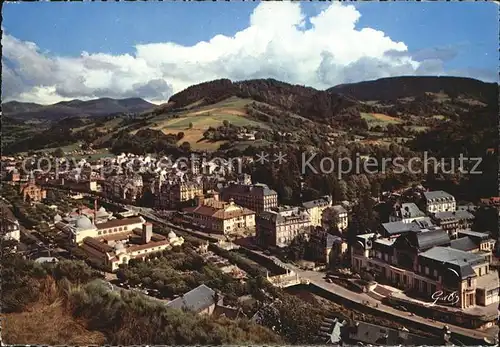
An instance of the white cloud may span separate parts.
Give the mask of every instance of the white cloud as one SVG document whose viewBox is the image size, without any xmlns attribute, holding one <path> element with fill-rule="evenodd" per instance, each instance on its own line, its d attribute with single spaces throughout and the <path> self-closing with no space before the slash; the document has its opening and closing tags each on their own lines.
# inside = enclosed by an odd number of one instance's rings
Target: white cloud
<svg viewBox="0 0 500 347">
<path fill-rule="evenodd" d="M 298 2 L 261 2 L 250 16 L 249 26 L 231 37 L 218 35 L 206 42 L 200 42 L 192 46 L 184 46 L 170 42 L 137 45 L 133 54 L 117 55 L 84 52 L 78 57 L 54 57 L 42 52 L 34 43 L 21 41 L 7 34 L 3 35 L 4 67 L 10 66 L 7 77 L 3 81 L 4 100 L 17 100 L 47 103 L 76 98 L 85 99 L 100 97 L 125 97 L 138 96 L 154 102 L 165 102 L 171 94 L 194 84 L 218 78 L 237 80 L 256 78 L 274 78 L 292 83 L 307 85 L 322 89 L 341 83 L 405 74 L 427 73 L 427 67 L 435 74 L 443 67 L 437 62 L 417 62 L 410 57 L 407 46 L 402 42 L 396 42 L 382 32 L 369 28 L 355 29 L 356 24 L 361 15 L 352 5 L 333 3 L 314 17 L 306 18 Z M 305 29 L 308 20 L 311 28 Z"/>
</svg>

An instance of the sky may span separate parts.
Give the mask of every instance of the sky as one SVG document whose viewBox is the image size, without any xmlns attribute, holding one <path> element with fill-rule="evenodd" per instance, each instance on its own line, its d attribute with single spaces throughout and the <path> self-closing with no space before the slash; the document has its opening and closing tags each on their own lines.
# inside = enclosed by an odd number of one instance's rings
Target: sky
<svg viewBox="0 0 500 347">
<path fill-rule="evenodd" d="M 45 104 L 74 99 L 86 100 L 102 97 L 122 98 L 141 97 L 156 104 L 166 102 L 171 95 L 195 84 L 221 78 L 228 78 L 234 81 L 259 78 L 274 78 L 281 81 L 324 89 L 340 84 L 400 75 L 448 75 L 469 77 L 491 82 L 498 82 L 499 42 L 499 5 L 490 2 L 220 2 L 93 2 L 71 3 L 36 2 L 4 3 L 2 30 L 2 99 Z"/>
</svg>

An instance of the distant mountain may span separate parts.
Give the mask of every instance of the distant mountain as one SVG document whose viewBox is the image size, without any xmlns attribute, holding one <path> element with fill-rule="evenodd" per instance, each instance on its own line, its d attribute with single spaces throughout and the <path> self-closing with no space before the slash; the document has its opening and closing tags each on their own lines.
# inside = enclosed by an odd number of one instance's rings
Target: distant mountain
<svg viewBox="0 0 500 347">
<path fill-rule="evenodd" d="M 148 102 L 140 98 L 131 98 L 118 100 L 109 98 L 102 98 L 88 101 L 74 100 L 61 102 L 51 105 L 41 105 L 30 103 L 25 103 L 14 101 L 6 103 L 2 105 L 3 113 L 15 119 L 52 121 L 70 117 L 78 117 L 89 116 L 87 117 L 100 116 L 121 113 L 139 113 L 153 109 L 156 105 Z"/>
<path fill-rule="evenodd" d="M 462 96 L 474 99 L 485 103 L 489 103 L 498 99 L 498 84 L 494 83 L 486 83 L 475 79 L 458 77 L 413 76 L 403 76 L 399 77 L 384 78 L 376 80 L 349 84 L 343 84 L 335 86 L 327 90 L 328 92 L 340 94 L 364 101 L 372 100 L 383 101 L 392 101 L 397 99 L 421 96 L 427 93 L 442 93 L 452 97 Z"/>
<path fill-rule="evenodd" d="M 11 101 L 13 102 L 9 102 L 2 104 L 2 110 L 3 114 L 9 114 L 25 112 L 33 111 L 40 108 L 44 107 L 45 106 L 39 104 L 33 103 L 26 103 L 15 101 Z"/>
</svg>

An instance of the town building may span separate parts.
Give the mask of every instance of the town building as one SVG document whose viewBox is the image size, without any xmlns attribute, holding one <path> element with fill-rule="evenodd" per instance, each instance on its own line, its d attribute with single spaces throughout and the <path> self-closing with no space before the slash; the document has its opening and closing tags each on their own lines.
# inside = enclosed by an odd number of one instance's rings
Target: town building
<svg viewBox="0 0 500 347">
<path fill-rule="evenodd" d="M 438 191 L 429 191 L 423 193 L 424 197 L 424 203 L 426 212 L 431 213 L 450 211 L 452 212 L 456 210 L 456 201 L 454 197 L 450 194 L 446 192 L 440 190 Z"/>
<path fill-rule="evenodd" d="M 442 230 L 442 228 L 433 224 L 430 218 L 428 216 L 424 219 L 415 220 L 409 223 L 406 223 L 402 221 L 390 222 L 386 223 L 382 223 L 378 231 L 381 236 L 387 238 L 396 238 L 411 231 L 420 232 Z"/>
<path fill-rule="evenodd" d="M 458 210 L 456 211 L 452 211 L 438 212 L 432 215 L 432 219 L 438 226 L 442 227 L 443 230 L 447 231 L 451 238 L 457 238 L 458 232 L 462 231 L 469 230 L 473 224 L 475 217 L 472 213 L 462 210 Z"/>
<path fill-rule="evenodd" d="M 328 266 L 332 266 L 343 261 L 348 248 L 347 243 L 340 236 L 331 234 L 328 231 L 321 227 L 312 227 L 309 238 L 309 244 L 312 258 L 317 262 L 325 264 Z"/>
<path fill-rule="evenodd" d="M 129 176 L 125 175 L 112 176 L 103 181 L 101 189 L 105 196 L 112 198 L 133 202 L 142 196 L 143 184 L 142 176 L 138 174 Z"/>
<path fill-rule="evenodd" d="M 120 264 L 127 264 L 132 259 L 142 259 L 155 253 L 161 252 L 172 247 L 182 245 L 184 241 L 182 237 L 178 237 L 172 230 L 167 237 L 152 232 L 153 228 L 151 223 L 141 223 L 137 225 L 131 225 L 124 231 L 123 226 L 121 232 L 116 232 L 108 233 L 98 232 L 98 237 L 85 237 L 80 246 L 86 253 L 90 260 L 96 261 L 110 271 L 115 271 L 119 269 Z"/>
<path fill-rule="evenodd" d="M 198 226 L 207 231 L 226 235 L 229 234 L 255 234 L 255 212 L 244 207 L 237 205 L 232 199 L 228 202 L 219 200 L 218 194 L 214 193 L 211 198 L 205 198 L 202 194 L 196 198 L 196 206 L 183 209 L 182 217 L 183 221 L 195 226 Z"/>
<path fill-rule="evenodd" d="M 20 241 L 20 228 L 18 220 L 17 220 L 13 218 L 9 218 L 5 217 L 6 218 L 2 218 L 2 238 L 5 240 L 14 240 L 18 242 Z"/>
<path fill-rule="evenodd" d="M 322 219 L 321 223 L 322 227 L 328 230 L 334 230 L 342 233 L 346 231 L 348 227 L 348 213 L 346 209 L 341 205 L 335 205 L 325 209 L 322 214 Z"/>
<path fill-rule="evenodd" d="M 390 216 L 389 219 L 390 222 L 396 222 L 400 221 L 404 223 L 410 223 L 416 220 L 421 220 L 426 218 L 426 214 L 418 208 L 418 206 L 414 203 L 405 203 L 401 204 L 395 204 L 393 212 Z"/>
<path fill-rule="evenodd" d="M 173 209 L 185 206 L 187 204 L 203 193 L 203 185 L 197 182 L 192 181 L 186 182 L 179 182 L 167 181 L 161 185 L 159 192 L 155 196 L 155 205 L 160 209 Z"/>
<path fill-rule="evenodd" d="M 95 224 L 88 216 L 81 214 L 76 218 L 56 223 L 56 227 L 61 230 L 68 233 L 71 240 L 74 244 L 80 245 L 86 237 L 94 238 L 104 236 L 117 234 L 125 232 L 129 232 L 137 228 L 141 228 L 145 221 L 142 217 L 138 217 L 110 220 L 106 222 Z"/>
<path fill-rule="evenodd" d="M 264 247 L 285 247 L 289 245 L 294 238 L 301 234 L 307 234 L 311 225 L 310 215 L 303 208 L 286 206 L 284 207 L 278 207 L 258 214 L 256 218 L 256 238 L 258 243 Z"/>
<path fill-rule="evenodd" d="M 496 270 L 490 269 L 491 251 L 494 243 L 487 234 L 464 232 L 463 236 L 456 240 L 451 240 L 447 232 L 442 230 L 432 231 L 410 231 L 395 238 L 383 238 L 376 234 L 358 235 L 351 254 L 352 270 L 360 273 L 367 272 L 372 273 L 377 281 L 395 286 L 416 297 L 432 302 L 434 293 L 441 291 L 446 295 L 455 293 L 457 300 L 449 304 L 460 309 L 467 309 L 477 305 L 486 306 L 498 301 L 498 292 L 499 284 Z"/>
<path fill-rule="evenodd" d="M 192 313 L 203 315 L 211 315 L 215 312 L 216 306 L 223 306 L 223 296 L 218 294 L 218 293 L 204 284 L 203 284 L 167 303 L 167 308 L 194 312 Z"/>
<path fill-rule="evenodd" d="M 37 202 L 38 202 L 46 198 L 46 190 L 45 190 L 40 187 L 35 183 L 35 179 L 32 173 L 31 172 L 28 182 L 20 185 L 20 193 L 22 196 L 24 201 Z"/>
<path fill-rule="evenodd" d="M 221 190 L 221 196 L 222 200 L 229 201 L 229 199 L 233 199 L 236 204 L 252 210 L 258 213 L 269 210 L 278 206 L 278 196 L 277 192 L 269 188 L 267 185 L 258 183 L 252 185 L 237 183 L 232 183 Z"/>
<path fill-rule="evenodd" d="M 322 220 L 323 212 L 328 208 L 332 206 L 332 196 L 324 196 L 315 200 L 304 202 L 302 205 L 310 215 L 311 223 L 312 226 L 322 226 Z"/>
</svg>

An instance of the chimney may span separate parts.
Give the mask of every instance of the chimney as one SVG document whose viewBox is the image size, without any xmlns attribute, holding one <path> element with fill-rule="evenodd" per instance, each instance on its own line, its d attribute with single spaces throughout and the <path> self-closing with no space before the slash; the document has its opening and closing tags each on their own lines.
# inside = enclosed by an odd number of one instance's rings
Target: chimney
<svg viewBox="0 0 500 347">
<path fill-rule="evenodd" d="M 152 224 L 148 222 L 146 223 L 144 223 L 142 227 L 142 240 L 143 244 L 146 244 L 150 242 L 153 233 L 152 228 Z"/>
</svg>

